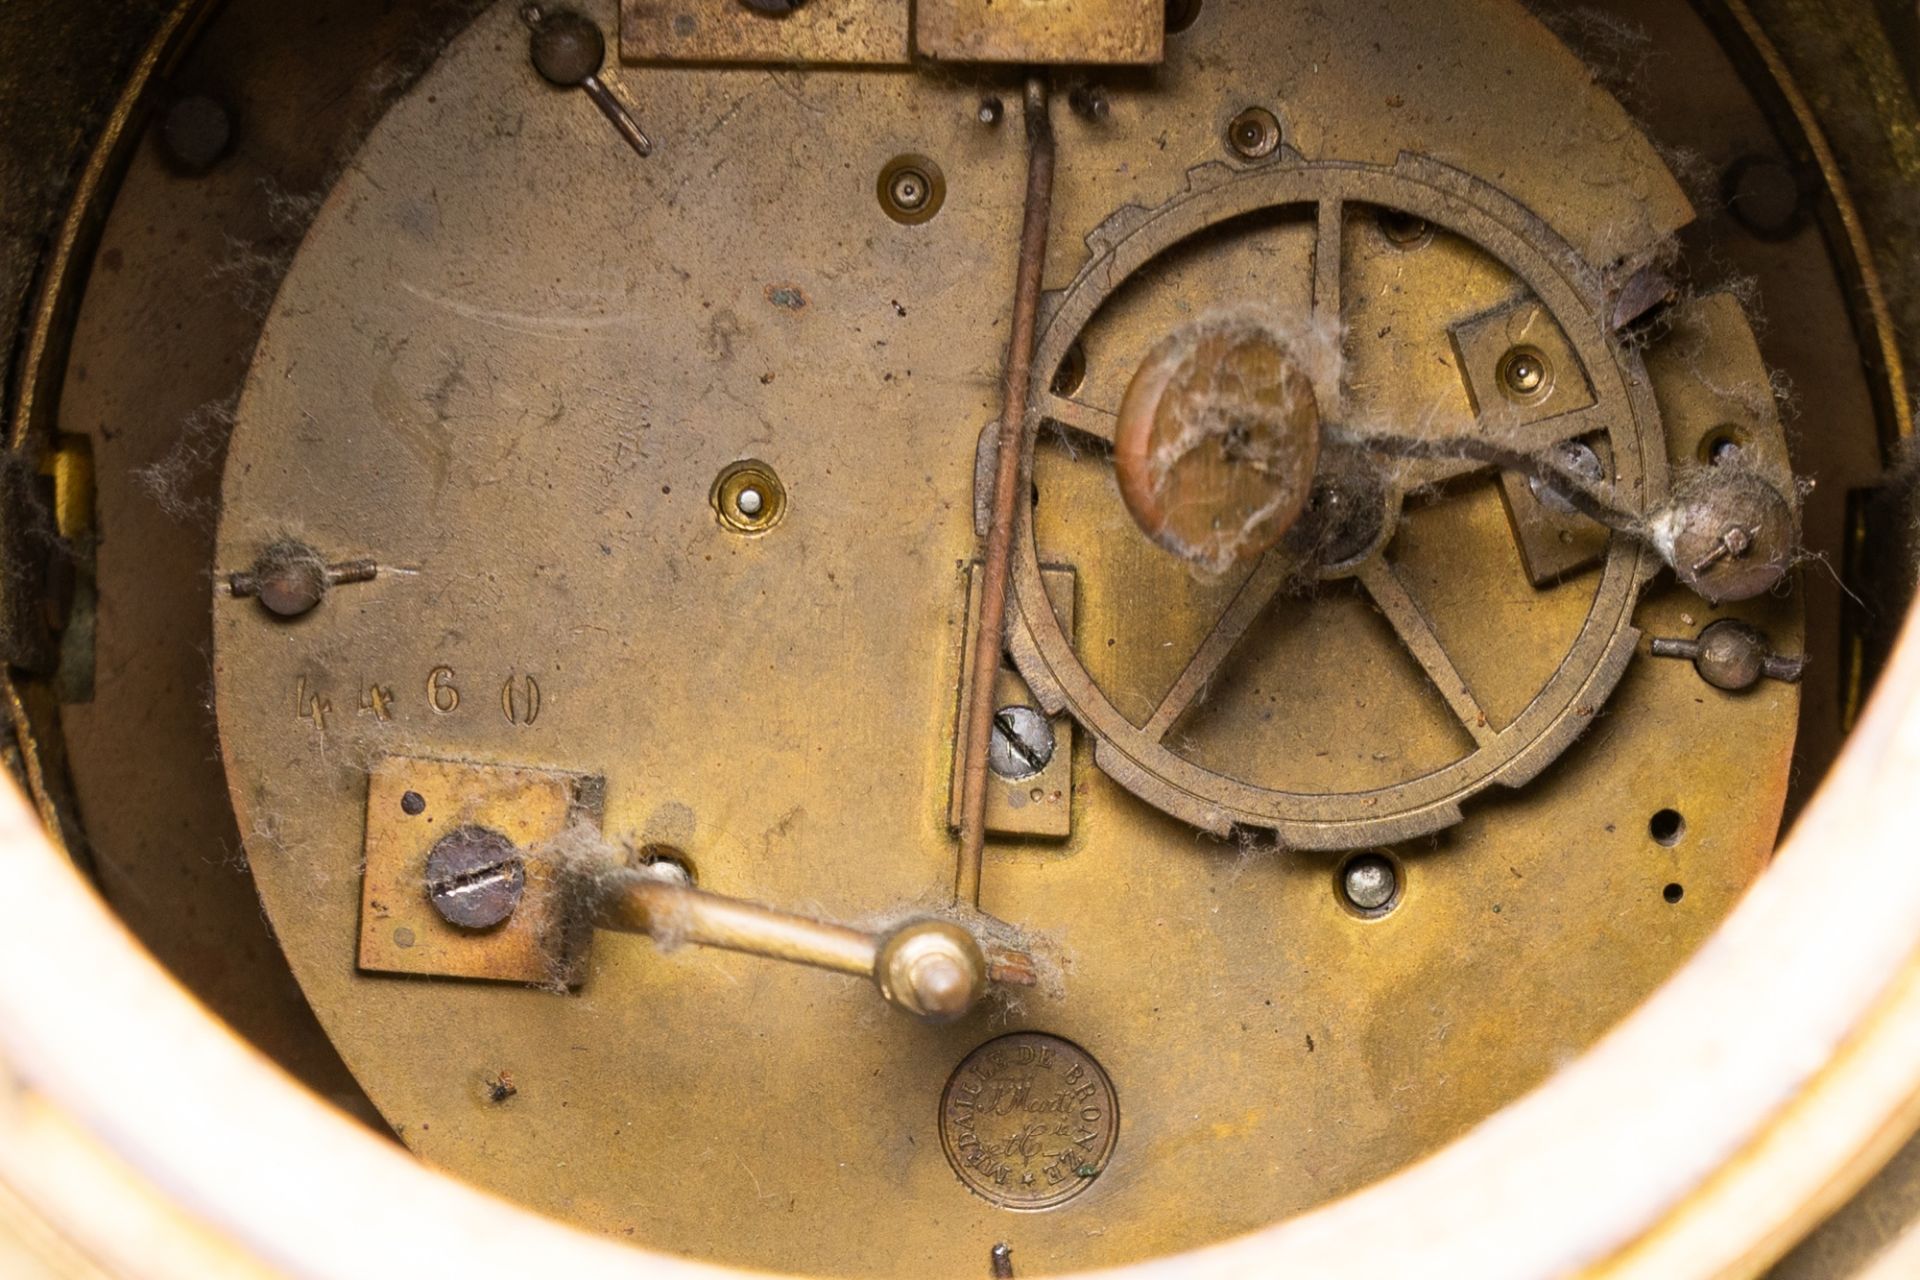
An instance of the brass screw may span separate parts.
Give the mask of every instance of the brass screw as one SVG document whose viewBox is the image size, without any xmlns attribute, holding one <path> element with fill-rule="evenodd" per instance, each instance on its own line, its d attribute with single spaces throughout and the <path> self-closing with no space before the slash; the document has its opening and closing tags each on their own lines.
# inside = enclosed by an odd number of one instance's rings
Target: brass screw
<svg viewBox="0 0 1920 1280">
<path fill-rule="evenodd" d="M 906 925 L 886 939 L 876 958 L 874 976 L 884 998 L 897 1007 L 929 1023 L 953 1022 L 971 1010 L 984 994 L 988 983 L 988 965 L 978 943 L 966 929 L 947 921 L 925 920 Z"/>
</svg>

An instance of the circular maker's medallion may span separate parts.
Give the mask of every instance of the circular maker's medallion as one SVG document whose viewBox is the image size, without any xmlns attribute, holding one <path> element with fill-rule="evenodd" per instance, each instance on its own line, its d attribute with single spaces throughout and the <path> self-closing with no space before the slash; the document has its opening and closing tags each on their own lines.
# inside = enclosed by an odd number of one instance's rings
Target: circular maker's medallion
<svg viewBox="0 0 1920 1280">
<path fill-rule="evenodd" d="M 943 1149 L 966 1187 L 999 1206 L 1019 1210 L 1038 1210 L 1057 1206 L 1088 1188 L 1108 1164 L 1118 1133 L 1117 1098 L 1111 1081 L 1090 1054 L 1064 1039 L 1041 1033 L 1016 1033 L 987 1042 L 969 1053 L 952 1074 L 942 1095 L 939 1120 Z"/>
</svg>

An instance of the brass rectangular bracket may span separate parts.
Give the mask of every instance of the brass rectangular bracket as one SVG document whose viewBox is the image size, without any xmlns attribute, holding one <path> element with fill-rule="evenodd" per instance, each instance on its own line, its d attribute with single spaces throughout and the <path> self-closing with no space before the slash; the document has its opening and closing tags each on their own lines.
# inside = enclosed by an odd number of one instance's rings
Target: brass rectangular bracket
<svg viewBox="0 0 1920 1280">
<path fill-rule="evenodd" d="M 1071 835 L 1073 720 L 1061 714 L 1050 719 L 1055 748 L 1047 765 L 1031 778 L 1009 781 L 988 773 L 987 829 L 991 834 L 1061 840 Z M 1076 574 L 1069 566 L 1042 566 L 1042 579 L 1068 637 L 1073 635 Z M 954 739 L 954 758 L 948 819 L 951 828 L 958 830 L 961 819 L 961 780 L 964 775 L 966 745 L 958 724 L 970 694 L 970 676 L 963 666 Z M 996 706 L 1023 705 L 1039 710 L 1041 706 L 1020 674 L 1004 661 L 996 674 Z M 977 633 L 981 565 L 977 561 L 968 566 L 966 624 L 963 654 L 971 654 Z"/>
<path fill-rule="evenodd" d="M 620 57 L 626 63 L 798 64 L 906 66 L 911 62 L 909 0 L 809 0 L 785 14 L 761 12 L 737 0 L 620 0 Z"/>
<path fill-rule="evenodd" d="M 582 822 L 598 829 L 604 784 L 600 778 L 540 769 L 393 756 L 380 760 L 369 773 L 363 888 L 358 954 L 359 968 L 371 972 L 483 979 L 557 987 L 573 986 L 581 979 L 590 925 L 568 911 L 559 866 L 549 851 L 554 839 Z M 505 836 L 522 852 L 526 883 L 518 906 L 505 921 L 487 930 L 462 929 L 442 919 L 425 890 L 426 861 L 436 842 L 463 826 L 480 826 Z"/>
<path fill-rule="evenodd" d="M 1518 427 L 1593 405 L 1593 394 L 1569 341 L 1543 307 L 1529 297 L 1454 325 L 1451 335 L 1462 376 L 1477 415 L 1491 427 Z M 1536 495 L 1527 477 L 1503 471 L 1499 483 L 1514 538 L 1528 579 L 1538 589 L 1599 562 L 1604 557 L 1610 535 L 1602 525 L 1575 512 L 1559 510 Z M 1502 372 L 1508 354 L 1520 348 L 1535 352 L 1545 363 L 1550 381 L 1541 395 L 1524 400 L 1512 399 L 1501 385 Z M 1611 475 L 1612 456 L 1602 435 L 1587 439 Z"/>
<path fill-rule="evenodd" d="M 1165 42 L 1165 0 L 960 0 L 917 0 L 914 22 L 914 44 L 921 57 L 943 61 L 1037 65 L 1091 65 L 1144 66 L 1163 62 Z"/>
</svg>

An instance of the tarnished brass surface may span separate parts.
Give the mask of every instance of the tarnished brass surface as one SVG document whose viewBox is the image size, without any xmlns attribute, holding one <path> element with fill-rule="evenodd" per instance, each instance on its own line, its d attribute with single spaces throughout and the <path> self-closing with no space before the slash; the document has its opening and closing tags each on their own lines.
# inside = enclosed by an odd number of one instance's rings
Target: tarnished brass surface
<svg viewBox="0 0 1920 1280">
<path fill-rule="evenodd" d="M 854 64 L 905 65 L 910 59 L 910 0 L 809 0 L 783 12 L 769 12 L 738 0 L 619 0 L 620 55 L 627 63 L 676 62 L 727 64 Z"/>
<path fill-rule="evenodd" d="M 606 144 L 604 121 L 532 82 L 512 11 L 489 12 L 381 127 L 323 208 L 262 337 L 229 463 L 218 567 L 239 568 L 290 527 L 332 560 L 373 556 L 387 571 L 285 626 L 245 601 L 216 601 L 216 690 L 225 755 L 267 909 L 330 1033 L 397 1129 L 430 1161 L 607 1232 L 722 1261 L 855 1273 L 973 1272 L 1005 1237 L 1035 1273 L 1139 1257 L 1227 1236 L 1358 1187 L 1464 1129 L 1593 1039 L 1698 943 L 1766 858 L 1785 781 L 1797 699 L 1785 685 L 1738 698 L 1705 689 L 1687 663 L 1631 661 L 1588 732 L 1528 788 L 1480 797 L 1445 836 L 1395 847 L 1405 877 L 1395 909 L 1371 920 L 1341 905 L 1331 857 L 1208 839 L 1081 764 L 1064 844 L 991 850 L 981 905 L 1057 946 L 1061 981 L 945 1029 L 910 1024 L 834 975 L 601 936 L 580 996 L 354 974 L 357 854 L 368 764 L 396 750 L 605 776 L 607 834 L 686 849 L 704 889 L 853 922 L 942 900 L 953 869 L 947 818 L 978 434 L 995 413 L 1024 156 L 1017 131 L 981 123 L 978 87 L 902 74 L 763 76 L 665 66 L 648 72 L 651 159 Z M 1581 66 L 1517 7 L 1475 3 L 1318 13 L 1312 50 L 1270 4 L 1215 2 L 1154 88 L 1116 97 L 1106 123 L 1061 115 L 1059 221 L 1046 283 L 1070 286 L 1097 230 L 1111 245 L 1171 201 L 1267 191 L 1295 174 L 1433 191 L 1432 166 L 1496 182 L 1471 208 L 1520 208 L 1583 262 L 1611 262 L 1686 222 L 1688 202 Z M 1089 340 L 1085 404 L 1110 406 L 1144 350 L 1201 306 L 1249 292 L 1303 316 L 1333 283 L 1368 309 L 1349 318 L 1346 374 L 1395 414 L 1463 394 L 1457 369 L 1406 363 L 1398 343 L 1450 351 L 1449 327 L 1514 297 L 1517 236 L 1436 237 L 1419 269 L 1357 209 L 1337 274 L 1313 253 L 1324 219 L 1245 219 L 1170 257 L 1103 330 L 1138 341 L 1130 359 Z M 1284 606 L 1182 728 L 1182 746 L 1210 768 L 1264 771 L 1298 787 L 1375 786 L 1455 745 L 1460 725 L 1365 600 L 1336 582 Z M 1519 563 L 1498 488 L 1483 471 L 1401 517 L 1387 555 L 1496 723 L 1512 723 L 1564 658 L 1596 598 L 1593 573 L 1536 590 Z M 967 1053 L 1004 1031 L 1041 1031 L 1083 1046 L 1110 1075 L 1123 1119 L 1111 1166 L 1068 1204 L 1015 1218 L 967 1190 L 939 1149 L 938 1096 Z M 1098 450 L 1047 446 L 1034 525 L 1045 558 L 1076 567 L 1078 648 L 1103 686 L 1157 692 L 1171 684 L 1220 614 L 1222 592 L 1137 534 Z M 749 536 L 713 518 L 714 477 L 744 457 L 774 468 L 787 496 L 778 526 Z M 1253 169 L 1234 163 L 1224 126 L 1250 104 L 1232 85 L 1288 82 L 1289 151 Z M 908 152 L 940 163 L 949 195 L 935 218 L 902 226 L 874 200 L 874 175 Z M 369 681 L 405 690 L 390 721 L 296 719 L 286 711 L 300 677 L 342 706 Z M 1620 621 L 1648 634 L 1693 634 L 1709 613 L 1694 595 L 1659 584 Z M 1651 492 L 1689 422 L 1662 412 L 1621 434 Z M 1767 599 L 1726 611 L 1797 644 L 1796 602 Z M 1510 164 L 1515 115 L 1539 118 L 1555 164 Z M 532 721 L 493 695 L 514 674 L 537 679 L 542 709 Z M 1567 331 L 1591 326 L 1603 293 L 1564 289 Z M 1354 107 L 1356 83 L 1400 98 L 1390 117 Z M 1685 837 L 1663 845 L 1648 827 L 1659 809 L 1684 814 Z M 1191 164 L 1215 156 L 1234 167 L 1192 197 Z M 464 694 L 456 710 L 429 701 L 437 668 Z M 518 1093 L 495 1105 L 479 1085 L 505 1070 Z M 1602 373 L 1632 361 L 1582 337 Z M 1459 192 L 1412 201 L 1443 223 Z M 488 126 L 509 94 L 517 128 Z"/>
<path fill-rule="evenodd" d="M 916 0 L 914 15 L 914 45 L 920 55 L 937 60 L 1027 64 L 1151 65 L 1160 61 L 1165 50 L 1165 0 L 1050 0 L 1046 3 L 997 3 L 993 0 Z"/>
</svg>

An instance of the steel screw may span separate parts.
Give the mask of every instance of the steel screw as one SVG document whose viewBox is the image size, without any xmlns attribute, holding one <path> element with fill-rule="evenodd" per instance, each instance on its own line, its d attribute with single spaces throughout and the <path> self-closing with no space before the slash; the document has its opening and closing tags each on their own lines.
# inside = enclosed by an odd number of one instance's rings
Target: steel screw
<svg viewBox="0 0 1920 1280">
<path fill-rule="evenodd" d="M 1111 102 L 1104 88 L 1096 84 L 1080 84 L 1069 92 L 1069 104 L 1072 110 L 1083 118 L 1094 121 L 1105 121 L 1111 114 Z"/>
<path fill-rule="evenodd" d="M 429 898 L 443 919 L 457 927 L 476 930 L 491 928 L 507 920 L 518 907 L 525 888 L 525 866 L 519 850 L 507 837 L 491 829 L 468 825 L 447 834 L 434 845 L 427 860 L 424 885 Z"/>
<path fill-rule="evenodd" d="M 1589 445 L 1580 441 L 1564 441 L 1555 450 L 1560 469 L 1590 484 L 1598 483 L 1604 479 L 1604 465 L 1598 453 Z M 1562 515 L 1576 514 L 1576 508 L 1565 496 L 1536 476 L 1529 478 L 1529 488 L 1536 500 L 1548 509 Z"/>
<path fill-rule="evenodd" d="M 999 708 L 995 714 L 988 756 L 989 766 L 996 775 L 1007 781 L 1017 781 L 1037 776 L 1050 763 L 1057 745 L 1050 721 L 1036 709 L 1021 704 Z"/>
<path fill-rule="evenodd" d="M 1350 906 L 1365 914 L 1380 914 L 1391 908 L 1398 896 L 1399 886 L 1397 870 L 1390 860 L 1378 854 L 1363 854 L 1349 861 L 1343 869 L 1341 879 L 1342 890 Z"/>
</svg>

